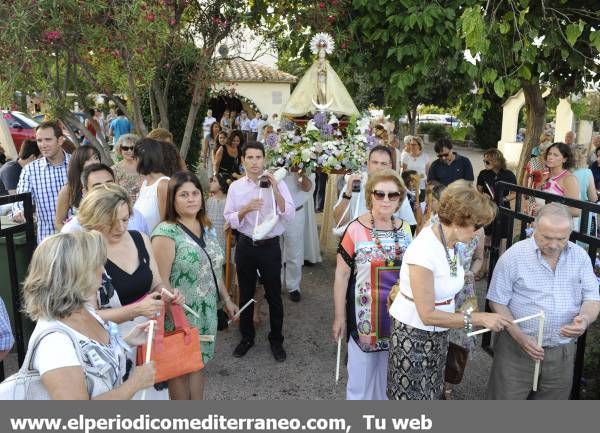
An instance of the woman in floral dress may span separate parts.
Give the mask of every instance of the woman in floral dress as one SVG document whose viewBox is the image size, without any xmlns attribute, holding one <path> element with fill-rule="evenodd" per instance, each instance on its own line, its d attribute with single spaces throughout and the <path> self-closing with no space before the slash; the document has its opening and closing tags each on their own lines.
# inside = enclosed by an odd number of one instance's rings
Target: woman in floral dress
<svg viewBox="0 0 600 433">
<path fill-rule="evenodd" d="M 185 297 L 186 303 L 200 318 L 186 311 L 186 316 L 191 325 L 197 328 L 200 335 L 217 336 L 217 308 L 218 292 L 225 302 L 225 308 L 231 317 L 239 310 L 232 301 L 224 287 L 220 272 L 224 259 L 223 253 L 215 237 L 206 235 L 211 226 L 207 216 L 201 185 L 196 176 L 190 172 L 177 172 L 169 179 L 165 220 L 156 227 L 152 236 L 152 245 L 163 281 L 169 281 L 171 287 L 179 289 Z M 169 388 L 171 399 L 196 400 L 202 399 L 205 379 L 202 370 L 169 381 Z M 205 365 L 214 355 L 214 342 L 203 342 L 200 344 Z"/>
<path fill-rule="evenodd" d="M 123 158 L 112 167 L 115 175 L 115 182 L 124 188 L 128 193 L 132 203 L 136 202 L 141 186 L 144 180 L 143 176 L 137 172 L 137 159 L 134 154 L 134 147 L 139 137 L 133 134 L 126 134 L 120 136 L 116 146 L 116 153 Z"/>
</svg>

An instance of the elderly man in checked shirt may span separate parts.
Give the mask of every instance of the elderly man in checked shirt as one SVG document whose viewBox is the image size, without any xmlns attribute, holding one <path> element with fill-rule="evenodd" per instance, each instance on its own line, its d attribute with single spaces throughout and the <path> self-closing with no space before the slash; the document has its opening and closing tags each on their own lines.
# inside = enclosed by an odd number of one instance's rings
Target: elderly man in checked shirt
<svg viewBox="0 0 600 433">
<path fill-rule="evenodd" d="M 62 130 L 56 122 L 42 122 L 36 129 L 36 140 L 41 153 L 42 157 L 25 166 L 21 173 L 17 187 L 17 194 L 28 192 L 32 193 L 32 199 L 37 215 L 37 238 L 38 244 L 46 237 L 56 232 L 55 224 L 56 204 L 58 192 L 67 181 L 67 171 L 70 159 L 70 155 L 64 152 L 61 146 L 64 140 Z M 13 219 L 17 222 L 24 222 L 23 207 L 22 201 L 13 204 Z"/>
<path fill-rule="evenodd" d="M 9 317 L 3 301 L 0 297 L 0 361 L 2 361 L 6 356 L 8 354 L 14 343 L 14 339 L 10 325 Z"/>
<path fill-rule="evenodd" d="M 512 320 L 545 311 L 545 320 L 542 347 L 537 345 L 538 321 L 532 320 L 513 325 L 497 335 L 494 345 L 494 358 L 488 388 L 488 399 L 568 399 L 571 390 L 577 337 L 581 336 L 597 317 L 600 310 L 599 283 L 594 273 L 590 258 L 584 249 L 569 241 L 572 225 L 572 218 L 567 208 L 560 204 L 552 203 L 544 206 L 536 217 L 534 235 L 530 238 L 516 243 L 501 256 L 495 268 L 487 297 L 492 310 Z M 541 361 L 538 392 L 532 393 L 534 365 L 537 360 Z"/>
</svg>

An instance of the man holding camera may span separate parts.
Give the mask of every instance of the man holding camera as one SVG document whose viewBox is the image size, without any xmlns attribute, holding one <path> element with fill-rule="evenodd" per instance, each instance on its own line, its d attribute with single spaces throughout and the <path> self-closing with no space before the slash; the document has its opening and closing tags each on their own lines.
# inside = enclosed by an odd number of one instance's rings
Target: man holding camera
<svg viewBox="0 0 600 433">
<path fill-rule="evenodd" d="M 370 151 L 367 164 L 367 173 L 363 173 L 353 174 L 348 177 L 336 204 L 333 209 L 334 221 L 337 226 L 351 222 L 354 219 L 367 211 L 364 190 L 369 175 L 377 171 L 392 168 L 392 155 L 390 147 L 382 145 L 377 145 Z M 410 225 L 416 225 L 417 223 L 407 197 L 405 198 L 399 210 L 394 216 L 405 221 Z M 358 205 L 358 212 L 355 211 Z"/>
<path fill-rule="evenodd" d="M 289 191 L 284 182 L 278 183 L 272 174 L 264 171 L 265 153 L 263 145 L 252 141 L 242 148 L 242 160 L 246 175 L 230 185 L 224 209 L 224 217 L 231 227 L 238 232 L 235 260 L 240 291 L 240 308 L 254 297 L 258 270 L 262 280 L 270 314 L 270 328 L 269 339 L 273 355 L 276 361 L 283 362 L 287 357 L 282 345 L 284 338 L 282 334 L 283 316 L 283 305 L 281 297 L 281 251 L 279 238 L 285 230 L 284 224 L 292 221 L 295 214 L 295 206 Z M 253 304 L 241 312 L 240 321 L 241 341 L 232 353 L 236 357 L 243 357 L 254 344 L 255 331 L 253 320 Z M 267 234 L 259 240 L 253 240 L 255 227 L 271 218 L 278 219 Z M 274 198 L 275 210 L 271 196 L 271 187 Z"/>
</svg>

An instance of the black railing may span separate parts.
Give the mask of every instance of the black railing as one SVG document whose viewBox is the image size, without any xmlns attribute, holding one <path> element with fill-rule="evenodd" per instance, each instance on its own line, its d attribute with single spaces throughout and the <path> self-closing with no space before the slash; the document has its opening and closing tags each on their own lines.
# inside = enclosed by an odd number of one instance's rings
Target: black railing
<svg viewBox="0 0 600 433">
<path fill-rule="evenodd" d="M 31 258 L 36 245 L 35 229 L 34 225 L 32 200 L 30 192 L 23 194 L 0 196 L 0 206 L 22 201 L 23 205 L 26 222 L 22 224 L 6 226 L 3 227 L 0 219 L 0 237 L 6 240 L 5 250 L 6 249 L 7 262 L 10 283 L 11 305 L 7 305 L 7 309 L 12 308 L 14 323 L 13 331 L 15 338 L 15 344 L 17 352 L 18 363 L 21 365 L 24 359 L 26 351 L 26 345 L 24 327 L 24 322 L 28 320 L 21 313 L 21 304 L 20 277 L 24 277 L 24 275 L 19 275 L 17 263 L 15 236 L 21 233 L 25 233 L 26 242 L 25 249 L 28 264 Z M 0 361 L 0 380 L 4 380 L 4 365 Z"/>
<path fill-rule="evenodd" d="M 580 227 L 575 227 L 570 236 L 570 240 L 585 244 L 593 265 L 595 265 L 597 251 L 600 247 L 600 240 L 595 234 L 589 235 L 589 215 L 594 214 L 600 214 L 600 205 L 594 203 L 572 199 L 504 182 L 497 182 L 495 189 L 495 198 L 498 209 L 498 216 L 495 221 L 492 233 L 488 274 L 488 288 L 491 281 L 493 271 L 499 258 L 502 238 L 503 234 L 508 233 L 506 248 L 508 249 L 513 243 L 513 237 L 515 220 L 520 221 L 518 240 L 522 240 L 527 237 L 526 228 L 535 219 L 530 215 L 522 212 L 524 201 L 530 197 L 542 199 L 547 203 L 554 202 L 581 210 Z M 571 392 L 571 399 L 579 399 L 583 370 L 586 339 L 586 332 L 577 340 L 577 350 L 574 369 L 573 384 Z M 485 333 L 482 340 L 482 347 L 493 356 L 491 344 L 491 333 Z M 504 204 L 503 198 L 507 192 L 516 194 L 514 210 Z M 487 301 L 485 310 L 490 311 Z M 503 227 L 503 224 L 508 224 L 508 227 Z M 508 218 L 501 218 L 504 214 Z"/>
</svg>

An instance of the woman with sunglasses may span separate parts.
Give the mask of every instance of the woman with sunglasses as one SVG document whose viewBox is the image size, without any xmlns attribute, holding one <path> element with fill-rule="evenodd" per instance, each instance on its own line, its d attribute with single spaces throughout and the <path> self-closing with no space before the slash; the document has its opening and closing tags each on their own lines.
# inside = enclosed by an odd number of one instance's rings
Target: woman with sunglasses
<svg viewBox="0 0 600 433">
<path fill-rule="evenodd" d="M 115 182 L 124 188 L 128 193 L 132 203 L 136 201 L 142 184 L 144 179 L 142 175 L 137 172 L 137 159 L 134 154 L 134 147 L 139 137 L 133 134 L 124 134 L 119 137 L 116 148 L 116 154 L 123 158 L 112 167 L 115 175 Z"/>
<path fill-rule="evenodd" d="M 506 167 L 506 161 L 501 151 L 497 149 L 489 149 L 484 153 L 483 158 L 485 169 L 480 172 L 477 179 L 477 187 L 478 191 L 488 196 L 491 200 L 496 201 L 496 183 L 501 181 L 512 184 L 517 184 L 516 175 Z M 507 231 L 509 221 L 507 216 L 501 215 L 496 215 L 500 220 L 499 227 L 503 229 L 500 234 L 501 239 L 506 239 L 513 235 Z M 510 207 L 510 203 L 515 197 L 515 192 L 503 191 L 503 207 Z M 493 224 L 490 224 L 485 227 L 485 246 L 490 247 Z M 487 266 L 485 263 L 481 270 L 474 276 L 477 281 L 483 278 L 487 275 Z"/>
<path fill-rule="evenodd" d="M 368 212 L 360 216 L 349 224 L 338 246 L 337 263 L 334 286 L 334 298 L 335 316 L 332 328 L 335 341 L 348 336 L 348 379 L 346 396 L 348 400 L 385 400 L 390 326 L 390 319 L 385 305 L 390 290 L 397 280 L 399 267 L 404 253 L 412 238 L 409 224 L 404 221 L 395 219 L 393 215 L 398 210 L 406 195 L 406 189 L 399 176 L 394 170 L 385 169 L 370 175 L 365 188 L 365 196 Z"/>
<path fill-rule="evenodd" d="M 389 312 L 393 319 L 393 327 L 390 339 L 387 395 L 389 399 L 418 400 L 441 399 L 444 388 L 444 375 L 448 346 L 448 328 L 464 329 L 468 332 L 476 325 L 498 331 L 509 325 L 508 321 L 499 314 L 474 312 L 467 310 L 463 313 L 455 313 L 455 296 L 463 289 L 465 272 L 457 250 L 457 242 L 470 243 L 479 228 L 494 220 L 495 206 L 489 199 L 465 182 L 455 182 L 447 187 L 441 195 L 438 211 L 439 222 L 424 228 L 406 250 L 400 271 L 399 290 L 392 303 Z"/>
</svg>

